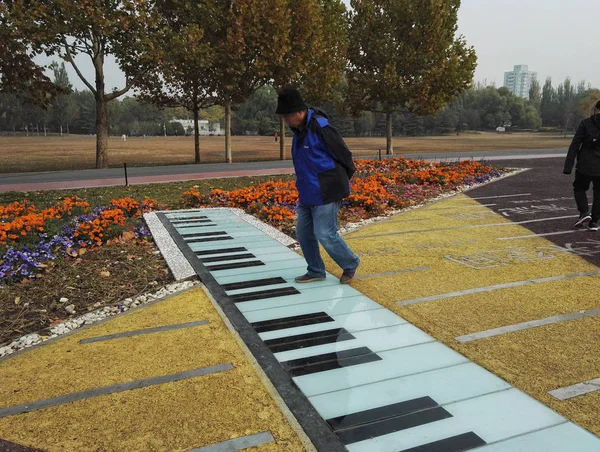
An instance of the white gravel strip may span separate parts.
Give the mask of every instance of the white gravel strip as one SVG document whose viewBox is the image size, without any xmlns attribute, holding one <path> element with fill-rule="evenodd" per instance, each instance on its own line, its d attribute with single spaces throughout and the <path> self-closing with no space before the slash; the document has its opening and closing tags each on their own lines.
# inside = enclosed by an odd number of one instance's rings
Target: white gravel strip
<svg viewBox="0 0 600 452">
<path fill-rule="evenodd" d="M 28 348 L 46 341 L 68 333 L 85 325 L 90 325 L 134 308 L 166 297 L 190 288 L 200 283 L 197 281 L 182 281 L 169 284 L 155 292 L 141 295 L 135 298 L 128 298 L 116 305 L 112 306 L 100 307 L 100 303 L 96 303 L 94 307 L 100 308 L 85 314 L 79 317 L 75 317 L 52 327 L 48 336 L 44 336 L 37 333 L 30 334 L 22 337 L 5 346 L 0 347 L 0 358 L 6 356 L 23 349 Z"/>
<path fill-rule="evenodd" d="M 144 218 L 152 235 L 154 240 L 168 265 L 173 275 L 177 281 L 186 279 L 195 276 L 196 274 L 192 267 L 158 217 L 155 212 L 144 213 Z"/>
</svg>

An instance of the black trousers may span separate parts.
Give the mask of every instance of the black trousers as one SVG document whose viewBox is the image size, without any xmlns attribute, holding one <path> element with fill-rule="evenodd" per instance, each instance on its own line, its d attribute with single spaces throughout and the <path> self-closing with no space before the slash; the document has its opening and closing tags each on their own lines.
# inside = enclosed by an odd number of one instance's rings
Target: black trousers
<svg viewBox="0 0 600 452">
<path fill-rule="evenodd" d="M 573 185 L 574 191 L 574 197 L 580 214 L 584 214 L 589 213 L 589 208 L 587 195 L 586 191 L 590 188 L 590 183 L 593 183 L 593 202 L 591 216 L 592 214 L 592 221 L 598 222 L 600 219 L 600 176 L 588 176 L 576 171 Z"/>
</svg>

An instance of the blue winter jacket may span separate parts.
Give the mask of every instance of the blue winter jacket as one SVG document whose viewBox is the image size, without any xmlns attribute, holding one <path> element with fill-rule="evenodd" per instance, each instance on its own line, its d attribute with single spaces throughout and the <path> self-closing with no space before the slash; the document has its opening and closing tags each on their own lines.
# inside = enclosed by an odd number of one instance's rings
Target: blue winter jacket
<svg viewBox="0 0 600 452">
<path fill-rule="evenodd" d="M 294 133 L 292 144 L 292 155 L 296 176 L 296 183 L 300 203 L 309 206 L 316 206 L 338 201 L 350 194 L 350 186 L 349 182 L 355 170 L 351 153 L 338 132 L 329 123 L 327 115 L 321 111 L 311 108 L 307 112 L 306 121 L 297 129 L 293 129 Z"/>
</svg>

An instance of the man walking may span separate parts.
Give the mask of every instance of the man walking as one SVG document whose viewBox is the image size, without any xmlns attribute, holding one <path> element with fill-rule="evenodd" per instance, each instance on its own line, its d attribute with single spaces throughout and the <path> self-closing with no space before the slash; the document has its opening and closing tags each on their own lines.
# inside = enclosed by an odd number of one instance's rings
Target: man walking
<svg viewBox="0 0 600 452">
<path fill-rule="evenodd" d="M 600 218 L 600 100 L 595 105 L 592 116 L 582 121 L 579 126 L 569 148 L 564 167 L 563 174 L 570 174 L 577 159 L 575 178 L 573 185 L 576 204 L 580 215 L 574 226 L 578 228 L 589 222 L 588 227 L 589 231 L 597 231 Z M 587 194 L 590 184 L 593 183 L 593 202 L 591 214 L 589 208 Z"/>
<path fill-rule="evenodd" d="M 351 153 L 340 135 L 329 123 L 327 115 L 319 110 L 307 107 L 298 91 L 294 89 L 284 89 L 279 93 L 276 114 L 281 115 L 294 134 L 292 142 L 292 155 L 296 176 L 296 184 L 299 196 L 296 235 L 307 263 L 307 273 L 296 278 L 296 282 L 303 283 L 325 280 L 326 272 L 319 248 L 319 242 L 331 257 L 344 270 L 339 282 L 346 285 L 353 279 L 360 261 L 338 234 L 338 213 L 342 199 L 350 194 L 350 180 L 355 170 Z"/>
</svg>

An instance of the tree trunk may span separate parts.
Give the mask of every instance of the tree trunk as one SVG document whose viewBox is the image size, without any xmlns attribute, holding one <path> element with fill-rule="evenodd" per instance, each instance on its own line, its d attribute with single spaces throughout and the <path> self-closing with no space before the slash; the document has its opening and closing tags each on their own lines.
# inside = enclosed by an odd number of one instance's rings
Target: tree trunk
<svg viewBox="0 0 600 452">
<path fill-rule="evenodd" d="M 225 158 L 226 163 L 232 163 L 231 144 L 231 101 L 226 101 L 225 106 L 225 129 L 226 127 L 225 134 L 225 154 L 226 160 Z"/>
<path fill-rule="evenodd" d="M 387 111 L 386 116 L 386 154 L 389 155 L 393 155 L 392 130 L 392 113 Z"/>
<path fill-rule="evenodd" d="M 60 125 L 60 135 L 62 138 L 63 134 L 63 128 L 61 123 Z"/>
<path fill-rule="evenodd" d="M 283 117 L 280 117 L 280 137 L 279 135 L 280 143 L 280 158 L 281 160 L 285 160 L 285 131 L 286 131 L 285 127 L 285 123 Z"/>
<path fill-rule="evenodd" d="M 109 163 L 108 156 L 108 151 L 107 147 L 108 143 L 108 127 L 107 102 L 103 91 L 98 90 L 96 98 L 96 169 L 108 168 Z"/>
<path fill-rule="evenodd" d="M 193 112 L 194 118 L 194 139 L 195 159 L 195 163 L 200 163 L 201 161 L 200 155 L 199 134 L 199 109 L 196 105 Z"/>
<path fill-rule="evenodd" d="M 45 124 L 44 126 L 44 135 L 46 138 L 47 134 L 47 128 Z"/>
<path fill-rule="evenodd" d="M 107 99 L 105 93 L 105 87 L 103 67 L 104 60 L 103 45 L 98 41 L 94 40 L 94 47 L 98 46 L 97 53 L 93 59 L 95 71 L 95 86 L 96 90 L 95 94 L 96 108 L 96 169 L 108 168 L 109 163 L 108 158 L 108 122 Z"/>
<path fill-rule="evenodd" d="M 68 137 L 70 135 L 69 128 L 69 124 L 67 121 L 66 128 L 66 133 Z"/>
</svg>

